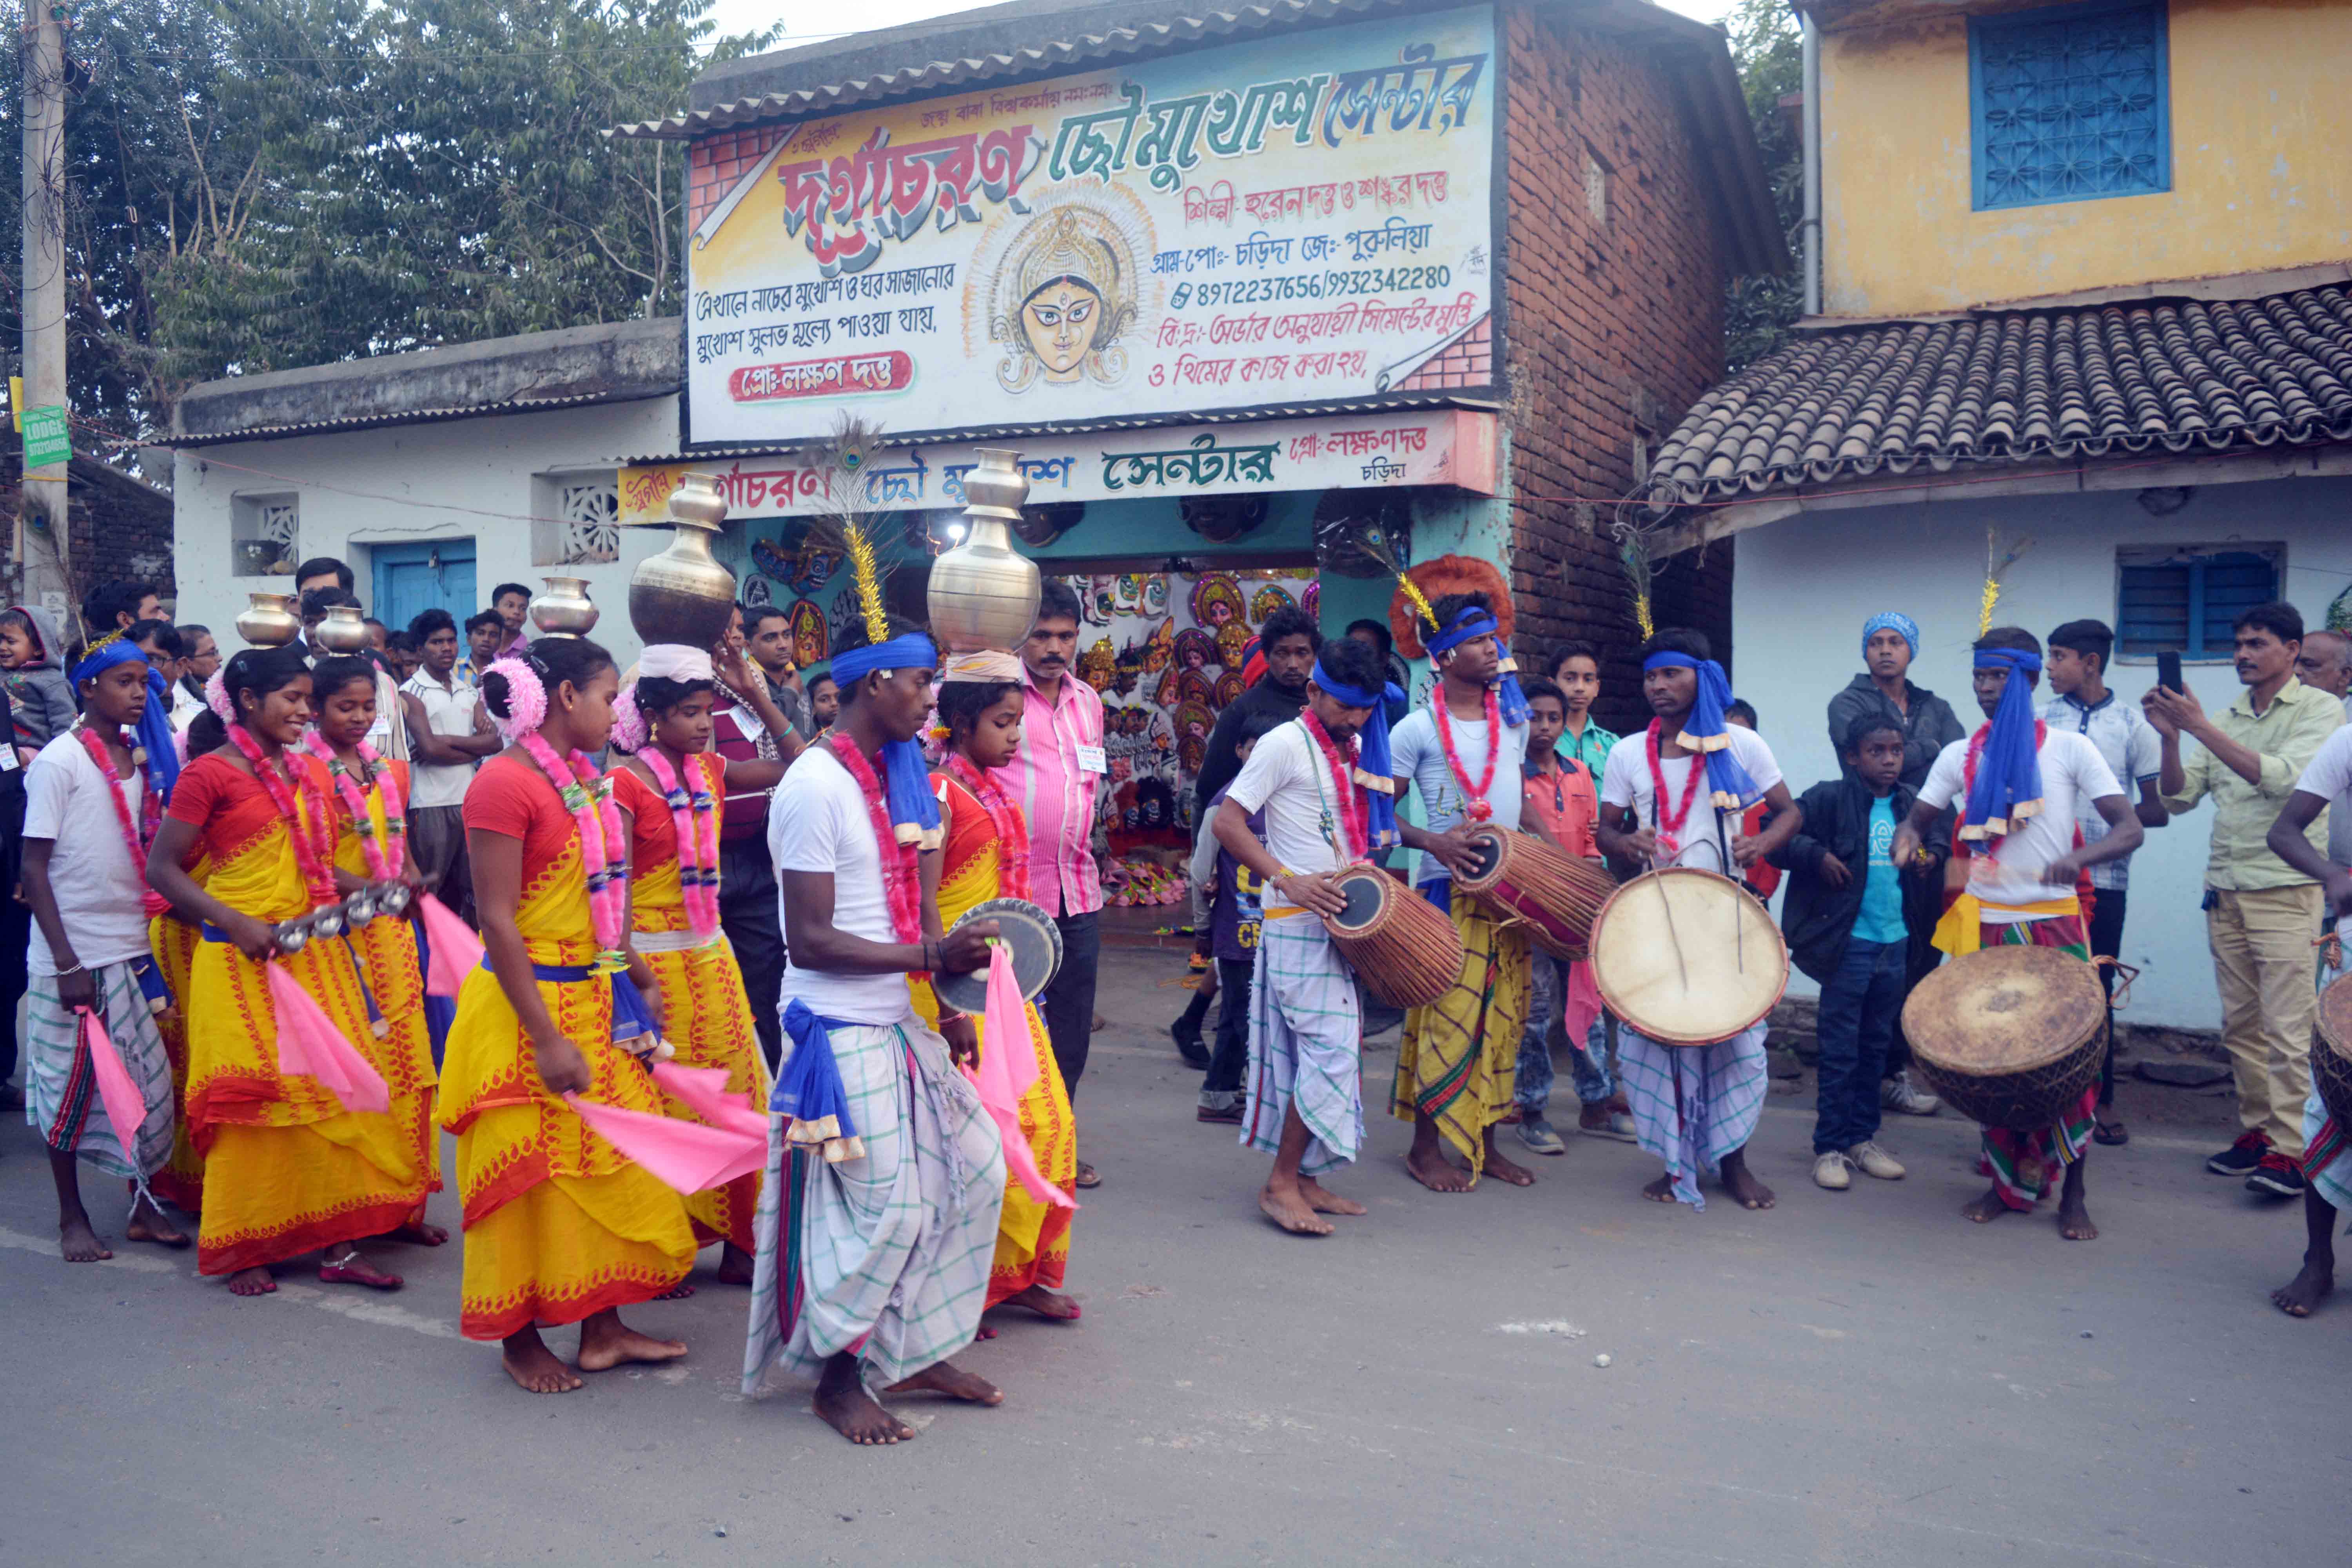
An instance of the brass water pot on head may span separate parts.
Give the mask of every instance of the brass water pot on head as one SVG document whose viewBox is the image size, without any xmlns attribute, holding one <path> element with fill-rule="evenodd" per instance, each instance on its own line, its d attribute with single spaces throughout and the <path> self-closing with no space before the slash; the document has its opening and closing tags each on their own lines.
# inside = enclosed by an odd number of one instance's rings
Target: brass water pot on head
<svg viewBox="0 0 2352 1568">
<path fill-rule="evenodd" d="M 233 624 L 240 638 L 250 647 L 262 648 L 282 647 L 292 642 L 302 632 L 299 616 L 293 607 L 294 595 L 255 591 L 249 595 L 249 606 L 236 616 Z"/>
<path fill-rule="evenodd" d="M 936 558 L 929 575 L 927 596 L 931 632 L 951 652 L 1017 648 L 1035 618 L 1040 593 L 1040 574 L 1036 563 L 1013 548 L 1009 526 L 1017 521 L 1029 488 L 1013 450 L 980 449 L 978 465 L 961 481 L 967 500 L 964 540 Z"/>
<path fill-rule="evenodd" d="M 357 654 L 372 645 L 372 637 L 359 608 L 354 605 L 336 605 L 329 608 L 314 631 L 312 639 L 316 646 L 332 654 L 342 655 Z"/>
<path fill-rule="evenodd" d="M 646 645 L 676 644 L 702 648 L 714 647 L 728 630 L 737 594 L 737 578 L 712 554 L 712 543 L 720 531 L 729 509 L 713 474 L 688 470 L 667 502 L 674 536 L 667 549 L 638 563 L 631 577 L 627 605 L 632 625 Z"/>
<path fill-rule="evenodd" d="M 529 616 L 541 637 L 584 637 L 594 627 L 601 612 L 589 597 L 587 579 L 579 576 L 549 575 L 542 578 L 546 588 L 530 602 Z"/>
</svg>

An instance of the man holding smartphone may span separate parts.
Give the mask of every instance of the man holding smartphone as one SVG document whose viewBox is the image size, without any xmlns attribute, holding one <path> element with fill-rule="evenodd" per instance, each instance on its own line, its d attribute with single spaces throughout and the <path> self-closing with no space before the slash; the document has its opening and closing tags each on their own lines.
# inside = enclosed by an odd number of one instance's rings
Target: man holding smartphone
<svg viewBox="0 0 2352 1568">
<path fill-rule="evenodd" d="M 2323 893 L 2317 881 L 2270 851 L 2266 836 L 2316 753 L 2344 718 L 2340 702 L 2298 680 L 2294 668 L 2305 636 L 2301 616 L 2291 604 L 2273 603 L 2248 609 L 2233 624 L 2234 666 L 2246 692 L 2216 719 L 2187 690 L 2159 684 L 2141 702 L 2159 737 L 2161 804 L 2176 816 L 2211 795 L 2216 808 L 2203 903 L 2223 1011 L 2223 1043 L 2231 1058 L 2242 1132 L 2231 1147 L 2209 1159 L 2205 1168 L 2217 1174 L 2244 1177 L 2250 1192 L 2291 1199 L 2304 1194 L 2302 1110 L 2309 1089 L 2309 1050 L 2316 998 L 2312 987 L 2313 942 L 2319 931 Z M 2306 832 L 2315 850 L 2325 854 L 2326 826 L 2315 821 Z M 2198 740 L 2200 750 L 2183 761 L 2182 735 Z"/>
</svg>

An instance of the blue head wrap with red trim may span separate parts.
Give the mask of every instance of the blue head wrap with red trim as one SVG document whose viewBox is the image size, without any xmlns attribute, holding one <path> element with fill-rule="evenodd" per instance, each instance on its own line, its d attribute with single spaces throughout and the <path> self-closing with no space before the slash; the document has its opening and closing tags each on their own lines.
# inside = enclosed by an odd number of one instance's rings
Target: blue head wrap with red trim
<svg viewBox="0 0 2352 1568">
<path fill-rule="evenodd" d="M 919 738 L 902 742 L 886 742 L 882 748 L 883 781 L 888 812 L 898 842 L 936 847 L 942 834 L 938 804 L 930 790 L 928 763 Z M 937 647 L 926 633 L 912 632 L 876 644 L 835 654 L 830 665 L 837 687 L 845 689 L 869 674 L 887 669 L 937 668 Z"/>
<path fill-rule="evenodd" d="M 1402 841 L 1396 825 L 1394 789 L 1387 705 L 1391 700 L 1401 700 L 1404 694 L 1394 683 L 1385 683 L 1377 688 L 1360 688 L 1339 682 L 1318 658 L 1311 673 L 1314 685 L 1348 707 L 1367 709 L 1368 718 L 1359 732 L 1360 750 L 1354 782 L 1367 789 L 1367 849 L 1375 854 Z"/>
<path fill-rule="evenodd" d="M 1681 729 L 1682 742 L 1703 752 L 1714 805 L 1722 810 L 1744 810 L 1762 797 L 1763 792 L 1732 752 L 1727 711 L 1732 698 L 1726 671 L 1718 662 L 1668 648 L 1650 655 L 1643 663 L 1644 671 L 1663 668 L 1691 668 L 1696 671 L 1696 700 Z"/>
<path fill-rule="evenodd" d="M 2043 660 L 2033 652 L 2014 648 L 1979 648 L 1973 656 L 1974 669 L 2005 668 L 2010 674 L 1990 724 L 1968 795 L 1960 831 L 1961 838 L 1971 841 L 2002 837 L 2040 810 L 2042 787 L 2039 773 L 2036 721 L 2031 682 L 2020 676 L 2039 674 Z"/>
<path fill-rule="evenodd" d="M 1528 723 L 1532 712 L 1517 679 L 1517 664 L 1500 639 L 1498 620 L 1489 612 L 1473 605 L 1464 606 L 1445 629 L 1423 637 L 1424 648 L 1434 658 L 1478 637 L 1491 636 L 1496 637 L 1498 659 L 1496 688 L 1499 714 L 1506 724 L 1516 727 Z"/>
<path fill-rule="evenodd" d="M 169 721 L 170 687 L 160 673 L 149 666 L 146 671 L 147 700 L 135 727 L 138 744 L 146 752 L 145 767 L 160 799 L 168 802 L 181 769 L 176 740 Z M 146 654 L 135 644 L 118 638 L 95 647 L 72 670 L 71 680 L 78 693 L 81 682 L 118 665 L 132 663 L 147 664 Z"/>
</svg>

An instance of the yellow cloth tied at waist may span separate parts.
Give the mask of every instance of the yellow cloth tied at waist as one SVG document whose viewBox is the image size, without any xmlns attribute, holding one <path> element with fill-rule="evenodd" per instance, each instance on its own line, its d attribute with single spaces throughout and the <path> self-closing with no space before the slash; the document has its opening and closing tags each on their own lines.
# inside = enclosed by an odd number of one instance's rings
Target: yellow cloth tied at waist
<svg viewBox="0 0 2352 1568">
<path fill-rule="evenodd" d="M 2080 899 L 2072 897 L 2020 904 L 1981 900 L 1973 894 L 1963 892 L 1945 913 L 1932 935 L 1931 945 L 1955 957 L 1979 951 L 1981 945 L 1981 923 L 1984 911 L 1994 910 L 2022 915 L 2034 920 L 2080 915 Z"/>
</svg>

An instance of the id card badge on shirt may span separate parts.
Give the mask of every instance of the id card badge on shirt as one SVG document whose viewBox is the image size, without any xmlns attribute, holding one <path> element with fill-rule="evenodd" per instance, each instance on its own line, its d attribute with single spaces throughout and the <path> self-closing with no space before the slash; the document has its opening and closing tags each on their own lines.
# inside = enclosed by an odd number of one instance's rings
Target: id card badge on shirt
<svg viewBox="0 0 2352 1568">
<path fill-rule="evenodd" d="M 0 774 L 15 771 L 20 766 L 15 745 L 8 742 L 5 737 L 0 737 Z"/>
<path fill-rule="evenodd" d="M 1090 745 L 1080 743 L 1076 749 L 1078 768 L 1082 773 L 1100 775 L 1108 773 L 1107 749 L 1101 745 Z"/>
</svg>

